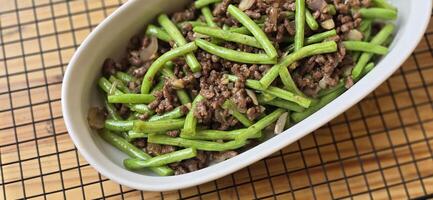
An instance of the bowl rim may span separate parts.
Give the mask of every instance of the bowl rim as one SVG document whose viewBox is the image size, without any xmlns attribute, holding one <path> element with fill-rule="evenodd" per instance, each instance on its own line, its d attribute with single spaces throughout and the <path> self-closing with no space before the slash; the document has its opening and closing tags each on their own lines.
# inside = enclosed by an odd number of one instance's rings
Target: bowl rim
<svg viewBox="0 0 433 200">
<path fill-rule="evenodd" d="M 129 171 L 115 164 L 105 156 L 95 156 L 102 152 L 97 148 L 90 150 L 85 148 L 84 143 L 89 142 L 81 139 L 80 135 L 75 123 L 70 114 L 72 109 L 74 109 L 73 102 L 68 101 L 68 96 L 70 92 L 70 85 L 74 83 L 71 79 L 72 68 L 77 67 L 77 62 L 83 57 L 82 51 L 95 40 L 95 36 L 102 30 L 106 29 L 109 25 L 111 20 L 124 12 L 128 12 L 128 8 L 135 6 L 138 1 L 128 1 L 100 23 L 86 38 L 75 52 L 67 67 L 62 84 L 61 101 L 65 124 L 71 138 L 79 152 L 87 161 L 94 168 L 103 175 L 116 182 L 132 188 L 149 191 L 163 191 L 179 189 L 193 186 L 213 180 L 234 172 L 251 164 L 271 154 L 296 141 L 315 130 L 348 109 L 369 94 L 393 74 L 414 50 L 424 34 L 426 28 L 430 19 L 432 1 L 422 1 L 424 4 L 417 2 L 411 4 L 411 12 L 408 21 L 416 21 L 417 23 L 408 23 L 407 29 L 412 29 L 411 34 L 403 34 L 399 41 L 387 55 L 377 65 L 372 72 L 367 75 L 346 92 L 320 110 L 309 117 L 280 134 L 275 136 L 243 153 L 233 158 L 194 172 L 176 176 L 163 177 L 140 175 Z M 315 122 L 315 124 L 306 126 L 309 122 Z M 134 176 L 138 177 L 135 179 L 127 179 Z M 391 66 L 386 69 L 385 65 Z"/>
</svg>

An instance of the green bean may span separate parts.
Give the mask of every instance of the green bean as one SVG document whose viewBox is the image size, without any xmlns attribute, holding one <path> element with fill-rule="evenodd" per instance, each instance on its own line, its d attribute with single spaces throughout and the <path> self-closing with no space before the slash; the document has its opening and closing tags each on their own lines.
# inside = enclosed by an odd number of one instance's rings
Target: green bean
<svg viewBox="0 0 433 200">
<path fill-rule="evenodd" d="M 205 6 L 209 6 L 208 5 L 221 2 L 221 0 L 196 0 L 194 3 L 195 8 L 199 9 Z"/>
<path fill-rule="evenodd" d="M 303 107 L 295 103 L 281 99 L 278 98 L 268 101 L 264 98 L 264 95 L 259 95 L 258 98 L 259 103 L 261 104 L 270 105 L 288 110 L 291 110 L 297 112 L 301 112 L 305 110 Z"/>
<path fill-rule="evenodd" d="M 247 35 L 252 35 L 252 34 L 248 29 L 247 27 L 243 26 L 241 27 L 233 27 L 229 28 L 229 30 L 230 32 L 242 34 Z M 264 27 L 264 24 L 258 24 L 259 27 L 262 28 Z"/>
<path fill-rule="evenodd" d="M 382 8 L 394 10 L 397 10 L 397 8 L 389 3 L 389 2 L 386 1 L 388 0 L 372 0 L 373 4 L 377 7 Z"/>
<path fill-rule="evenodd" d="M 337 44 L 333 41 L 327 41 L 329 42 L 324 42 L 310 45 L 303 47 L 297 51 L 286 56 L 277 64 L 272 67 L 262 78 L 260 82 L 264 89 L 265 88 L 269 87 L 271 84 L 279 74 L 280 68 L 289 66 L 290 65 L 300 59 L 314 55 L 318 54 L 331 53 L 337 51 Z"/>
<path fill-rule="evenodd" d="M 337 33 L 335 29 L 333 29 L 331 30 L 319 33 L 316 34 L 311 36 L 306 39 L 305 44 L 309 45 L 312 44 L 324 41 L 326 39 L 337 35 Z M 285 50 L 289 52 L 290 52 L 294 50 L 294 45 L 292 44 Z"/>
<path fill-rule="evenodd" d="M 328 14 L 332 15 L 336 15 L 336 9 L 334 5 L 330 4 L 327 5 L 327 10 Z"/>
<path fill-rule="evenodd" d="M 205 27 L 194 27 L 193 31 L 201 34 L 206 35 L 213 37 L 222 39 L 228 41 L 234 42 L 251 46 L 258 48 L 261 48 L 261 46 L 258 42 L 254 37 L 243 34 L 235 33 L 217 28 Z"/>
<path fill-rule="evenodd" d="M 180 137 L 185 139 L 200 140 L 233 140 L 241 133 L 247 129 L 238 129 L 230 131 L 212 130 L 197 130 L 196 135 L 193 135 L 195 136 L 181 134 Z M 249 139 L 259 138 L 263 135 L 262 134 L 261 132 L 257 132 L 256 134 L 250 135 Z"/>
<path fill-rule="evenodd" d="M 372 57 L 374 55 L 370 53 L 363 53 L 352 71 L 352 76 L 353 80 L 358 81 L 360 77 L 362 74 L 365 67 Z M 393 32 L 395 28 L 396 27 L 392 24 L 387 24 L 387 25 L 383 27 L 379 33 L 375 36 L 373 38 L 370 43 L 374 44 L 379 45 L 383 44 Z"/>
<path fill-rule="evenodd" d="M 288 71 L 287 67 L 282 67 L 279 72 L 279 75 L 282 82 L 284 86 L 284 90 L 285 89 L 296 94 L 301 96 L 305 96 L 302 91 L 299 90 L 292 78 L 289 71 Z"/>
<path fill-rule="evenodd" d="M 375 67 L 375 63 L 371 62 L 367 64 L 363 72 L 363 75 L 361 76 L 364 76 L 370 72 Z"/>
<path fill-rule="evenodd" d="M 149 36 L 154 36 L 159 39 L 166 42 L 170 42 L 172 39 L 168 33 L 164 30 L 163 29 L 151 24 L 150 23 L 147 27 L 146 32 L 145 34 Z"/>
<path fill-rule="evenodd" d="M 380 8 L 362 8 L 358 10 L 360 11 L 359 12 L 363 18 L 372 19 L 393 20 L 395 20 L 397 17 L 397 11 L 395 10 Z"/>
<path fill-rule="evenodd" d="M 112 84 L 116 82 L 116 88 L 123 92 L 124 93 L 130 93 L 130 92 L 129 88 L 124 85 L 123 81 L 122 81 L 111 75 L 109 78 L 109 80 Z"/>
<path fill-rule="evenodd" d="M 377 54 L 382 55 L 384 55 L 388 53 L 388 48 L 385 47 L 380 45 L 374 44 L 368 42 L 358 41 L 343 41 L 343 44 L 347 50 L 354 51 L 359 51 L 364 52 Z"/>
<path fill-rule="evenodd" d="M 224 151 L 237 149 L 247 144 L 247 140 L 234 140 L 229 142 L 223 143 L 207 141 L 197 140 L 191 140 L 177 137 L 177 138 L 172 137 L 163 135 L 155 134 L 153 134 L 148 136 L 148 142 L 152 143 L 170 145 L 175 146 L 196 148 L 197 150 L 212 151 Z M 253 132 L 251 135 L 254 134 Z"/>
<path fill-rule="evenodd" d="M 345 79 L 341 79 L 337 85 L 331 88 L 323 89 L 318 92 L 317 95 L 318 98 L 325 96 L 338 90 L 344 87 L 345 85 Z"/>
<path fill-rule="evenodd" d="M 276 57 L 272 58 L 270 57 L 266 54 L 259 54 L 243 52 L 230 49 L 219 46 L 206 41 L 201 39 L 196 39 L 195 41 L 196 45 L 205 51 L 218 56 L 227 60 L 228 60 L 241 63 L 260 64 L 275 64 L 276 62 Z"/>
<path fill-rule="evenodd" d="M 178 28 L 183 28 L 186 24 L 190 24 L 192 27 L 201 26 L 208 26 L 207 23 L 206 23 L 199 21 L 185 21 L 183 22 L 178 24 Z"/>
<path fill-rule="evenodd" d="M 236 104 L 232 101 L 231 100 L 227 100 L 223 103 L 222 108 L 223 108 L 230 111 L 228 112 L 233 116 L 246 127 L 252 126 L 253 122 L 247 118 L 244 114 L 240 113 L 238 109 L 237 108 Z"/>
<path fill-rule="evenodd" d="M 243 141 L 247 139 L 251 135 L 263 130 L 277 120 L 282 113 L 287 112 L 283 109 L 278 108 L 276 110 L 262 118 L 254 124 L 249 127 L 242 133 L 237 136 L 236 140 Z"/>
<path fill-rule="evenodd" d="M 319 25 L 308 9 L 305 9 L 306 13 L 305 14 L 306 23 L 312 31 L 313 30 L 317 30 L 319 27 Z"/>
<path fill-rule="evenodd" d="M 263 88 L 260 83 L 260 82 L 255 80 L 247 79 L 245 85 L 250 88 L 257 90 L 263 90 Z M 238 77 L 234 75 L 228 74 L 226 75 L 229 80 L 229 81 L 234 82 L 238 79 Z"/>
<path fill-rule="evenodd" d="M 203 100 L 204 100 L 204 97 L 200 95 L 197 95 L 192 103 L 191 108 L 186 117 L 183 129 L 180 132 L 186 135 L 195 135 L 196 133 L 197 118 L 194 116 L 194 112 L 197 106 L 197 104 Z"/>
<path fill-rule="evenodd" d="M 299 113 L 293 113 L 291 116 L 292 120 L 297 123 L 301 121 L 309 116 L 322 108 L 342 94 L 346 89 L 347 88 L 342 87 L 335 91 L 322 97 L 318 103 L 316 105 L 312 106 L 304 111 Z"/>
<path fill-rule="evenodd" d="M 304 45 L 304 36 L 306 17 L 305 4 L 305 0 L 296 0 L 295 3 L 295 26 L 296 28 L 294 46 L 294 50 L 297 51 L 301 49 Z"/>
<path fill-rule="evenodd" d="M 127 133 L 129 138 L 132 140 L 132 139 L 143 138 L 147 138 L 148 136 L 148 134 L 147 133 L 137 132 L 133 130 L 129 130 L 131 131 L 127 131 L 129 132 Z"/>
<path fill-rule="evenodd" d="M 310 106 L 311 102 L 311 100 L 305 97 L 301 96 L 295 94 L 280 88 L 271 86 L 267 89 L 262 92 L 267 93 L 268 93 L 282 99 L 289 101 L 294 102 L 298 104 L 303 107 L 307 108 Z"/>
<path fill-rule="evenodd" d="M 280 13 L 282 14 L 280 15 L 282 15 L 288 19 L 292 20 L 295 19 L 295 13 L 291 11 L 284 11 Z"/>
<path fill-rule="evenodd" d="M 155 113 L 149 108 L 148 107 L 148 106 L 144 104 L 130 104 L 129 107 L 131 110 L 139 113 L 144 114 L 152 115 Z"/>
<path fill-rule="evenodd" d="M 158 72 L 164 65 L 166 62 L 175 58 L 186 54 L 196 50 L 198 48 L 197 47 L 194 42 L 192 42 L 187 44 L 171 50 L 165 53 L 156 59 L 149 68 L 143 79 L 143 82 L 141 88 L 141 93 L 144 94 L 148 94 L 153 81 L 154 77 Z"/>
<path fill-rule="evenodd" d="M 268 102 L 278 98 L 275 97 L 275 96 L 268 93 L 263 93 L 259 95 L 258 94 L 258 98 L 261 98 L 262 102 Z M 298 107 L 299 105 L 296 104 Z M 292 103 L 294 104 L 295 103 L 291 102 Z"/>
<path fill-rule="evenodd" d="M 187 44 L 187 42 L 179 30 L 176 26 L 168 17 L 166 14 L 162 14 L 158 17 L 158 21 L 160 25 L 164 28 L 169 35 L 175 42 L 179 48 Z M 188 52 L 188 54 L 186 54 L 186 61 L 192 72 L 197 72 L 201 70 L 201 68 L 200 64 L 196 58 L 193 53 Z"/>
<path fill-rule="evenodd" d="M 105 123 L 104 127 L 108 130 L 112 131 L 121 132 L 128 131 L 133 129 L 133 121 L 113 120 L 112 120 L 109 119 L 105 121 Z"/>
<path fill-rule="evenodd" d="M 124 72 L 119 71 L 115 73 L 115 77 L 120 80 L 125 84 L 127 84 L 127 83 L 136 81 L 136 78 Z"/>
<path fill-rule="evenodd" d="M 149 94 L 121 94 L 119 95 L 112 95 L 108 96 L 108 102 L 111 103 L 129 103 L 136 104 L 145 103 L 149 103 L 156 99 L 155 98 L 153 95 Z"/>
<path fill-rule="evenodd" d="M 112 87 L 112 83 L 104 77 L 102 77 L 98 80 L 98 84 L 101 89 L 108 94 L 110 91 Z M 122 92 L 116 88 L 114 91 L 115 96 L 116 95 L 123 94 L 123 92 Z"/>
<path fill-rule="evenodd" d="M 166 131 L 179 129 L 183 127 L 185 122 L 185 119 L 163 119 L 165 120 L 151 121 L 145 121 L 137 120 L 133 121 L 133 130 L 137 132 L 150 133 L 164 132 Z"/>
<path fill-rule="evenodd" d="M 170 119 L 176 119 L 182 117 L 186 114 L 184 109 L 182 109 L 182 106 L 180 106 L 176 108 L 169 112 L 167 112 L 161 115 L 155 115 L 148 119 L 150 120 L 147 121 L 156 121 Z"/>
<path fill-rule="evenodd" d="M 157 84 L 153 87 L 150 93 L 151 94 L 153 95 L 157 92 L 162 90 L 164 86 L 165 82 L 165 79 L 162 77 L 161 77 Z"/>
<path fill-rule="evenodd" d="M 214 21 L 214 18 L 210 9 L 208 9 L 210 8 L 206 6 L 201 8 L 201 12 L 204 17 L 205 20 L 208 26 L 213 27 L 217 27 L 217 25 Z"/>
<path fill-rule="evenodd" d="M 263 48 L 269 57 L 272 59 L 276 58 L 278 54 L 275 48 L 269 40 L 266 35 L 258 25 L 253 21 L 243 12 L 240 9 L 233 5 L 229 5 L 227 10 L 230 14 L 233 17 L 249 30 L 254 36 Z"/>
<path fill-rule="evenodd" d="M 126 159 L 122 162 L 126 168 L 130 170 L 138 170 L 143 169 L 149 167 L 157 167 L 176 162 L 179 162 L 183 160 L 195 157 L 197 154 L 197 152 L 195 148 L 188 148 L 176 151 L 154 157 L 146 160 L 134 159 Z"/>
<path fill-rule="evenodd" d="M 372 29 L 372 25 L 373 21 L 369 19 L 363 19 L 358 29 L 363 35 L 363 41 L 369 41 L 371 36 Z M 353 52 L 353 61 L 356 63 L 359 58 L 360 57 L 362 52 Z"/>
<path fill-rule="evenodd" d="M 106 100 L 104 101 L 108 114 L 108 118 L 110 118 L 116 120 L 122 120 L 122 119 L 118 113 L 117 110 L 114 106 L 114 105 L 110 103 Z"/>
<path fill-rule="evenodd" d="M 109 143 L 115 147 L 119 150 L 131 157 L 143 160 L 151 159 L 152 157 L 130 143 L 124 139 L 114 134 L 107 130 L 103 130 L 100 134 L 100 135 L 105 141 Z M 172 175 L 173 174 L 173 170 L 168 167 L 164 166 L 161 166 L 157 167 L 152 167 L 149 169 L 159 175 L 164 176 Z"/>
<path fill-rule="evenodd" d="M 175 91 L 179 100 L 183 105 L 186 104 L 191 103 L 191 100 L 187 92 L 183 89 L 179 89 Z M 172 70 L 166 67 L 165 66 L 162 70 L 161 68 L 161 73 L 165 76 L 169 78 L 173 79 L 177 78 Z"/>
</svg>

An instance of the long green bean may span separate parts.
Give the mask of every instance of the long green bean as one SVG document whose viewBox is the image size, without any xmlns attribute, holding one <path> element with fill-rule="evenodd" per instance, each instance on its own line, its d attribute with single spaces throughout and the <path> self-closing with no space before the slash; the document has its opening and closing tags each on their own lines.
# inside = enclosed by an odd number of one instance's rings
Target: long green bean
<svg viewBox="0 0 433 200">
<path fill-rule="evenodd" d="M 289 101 L 294 102 L 305 108 L 307 108 L 310 106 L 311 102 L 311 100 L 307 98 L 293 93 L 277 87 L 270 86 L 265 90 L 262 92 L 267 93 L 268 93 L 282 99 Z"/>
<path fill-rule="evenodd" d="M 212 130 L 197 130 L 196 135 L 192 136 L 193 135 L 187 135 L 181 134 L 180 137 L 185 139 L 200 140 L 233 140 L 246 129 L 245 128 L 243 129 L 238 129 L 230 131 Z M 263 135 L 262 134 L 261 132 L 257 132 L 256 134 L 250 135 L 249 139 L 259 138 Z"/>
<path fill-rule="evenodd" d="M 124 84 L 126 84 L 130 82 L 132 82 L 136 80 L 136 78 L 124 72 L 118 71 L 115 73 L 115 77 L 120 80 L 123 81 Z"/>
<path fill-rule="evenodd" d="M 380 45 L 374 44 L 368 42 L 358 41 L 343 41 L 343 44 L 347 50 L 354 51 L 359 51 L 364 52 L 377 54 L 382 55 L 386 55 L 384 54 L 388 53 L 388 48 L 385 47 Z"/>
<path fill-rule="evenodd" d="M 154 36 L 159 39 L 166 42 L 170 42 L 172 39 L 168 33 L 164 30 L 163 29 L 151 24 L 150 23 L 147 27 L 146 32 L 145 34 L 149 36 Z"/>
<path fill-rule="evenodd" d="M 113 104 L 109 103 L 106 99 L 104 102 L 105 103 L 105 107 L 108 113 L 108 118 L 111 119 L 109 118 L 116 120 L 122 120 L 122 118 L 121 118 Z"/>
<path fill-rule="evenodd" d="M 155 115 L 148 119 L 150 120 L 147 121 L 156 121 L 170 119 L 176 119 L 184 116 L 186 113 L 185 109 L 180 106 L 176 108 L 169 112 L 167 112 L 161 115 Z"/>
<path fill-rule="evenodd" d="M 187 44 L 171 50 L 165 53 L 156 59 L 149 68 L 143 79 L 143 82 L 141 88 L 141 93 L 144 94 L 148 94 L 155 76 L 158 72 L 164 65 L 168 61 L 180 56 L 184 55 L 196 50 L 198 46 L 193 42 L 191 42 Z"/>
<path fill-rule="evenodd" d="M 272 59 L 276 58 L 278 54 L 275 48 L 269 40 L 266 35 L 258 25 L 252 20 L 243 12 L 240 9 L 233 5 L 229 5 L 227 10 L 232 17 L 233 17 L 249 30 L 254 36 L 261 45 L 269 57 Z"/>
<path fill-rule="evenodd" d="M 372 0 L 373 4 L 377 7 L 382 8 L 394 10 L 397 10 L 397 8 L 389 3 L 387 0 Z"/>
<path fill-rule="evenodd" d="M 305 96 L 302 91 L 300 91 L 293 80 L 287 67 L 282 67 L 279 72 L 279 75 L 282 82 L 284 86 L 284 90 L 285 89 L 296 94 L 301 96 Z"/>
<path fill-rule="evenodd" d="M 195 157 L 197 154 L 197 152 L 195 148 L 188 148 L 180 150 L 161 155 L 156 156 L 152 158 L 144 160 L 136 159 L 126 159 L 122 162 L 126 168 L 130 170 L 138 170 L 143 169 L 149 167 L 157 167 L 176 162 L 179 162 L 183 160 Z"/>
<path fill-rule="evenodd" d="M 331 53 L 337 51 L 337 44 L 333 41 L 327 41 L 329 42 L 324 42 L 310 45 L 303 47 L 297 51 L 286 56 L 277 64 L 272 67 L 260 80 L 260 82 L 263 88 L 268 88 L 275 79 L 279 74 L 280 68 L 285 67 L 287 67 L 296 61 L 301 59 L 307 57 L 318 54 Z"/>
<path fill-rule="evenodd" d="M 133 130 L 137 132 L 150 133 L 164 132 L 166 131 L 179 129 L 183 127 L 185 122 L 185 119 L 162 119 L 164 120 L 152 121 L 145 121 L 137 120 L 133 121 Z"/>
<path fill-rule="evenodd" d="M 234 42 L 251 46 L 258 48 L 262 48 L 258 41 L 254 37 L 243 34 L 235 33 L 230 31 L 224 30 L 218 28 L 206 27 L 194 27 L 193 30 L 195 32 L 213 37 L 222 39 L 228 41 Z"/>
<path fill-rule="evenodd" d="M 307 109 L 303 112 L 299 113 L 293 113 L 291 116 L 292 120 L 297 123 L 301 121 L 309 116 L 322 108 L 335 99 L 343 93 L 347 89 L 343 87 L 342 87 L 337 90 L 325 96 L 323 96 L 317 104 Z"/>
<path fill-rule="evenodd" d="M 144 104 L 130 104 L 129 107 L 132 111 L 139 112 L 137 113 L 144 114 L 152 115 L 155 113 L 149 108 L 148 107 L 148 106 Z"/>
<path fill-rule="evenodd" d="M 341 79 L 337 85 L 331 88 L 324 89 L 320 90 L 317 94 L 317 98 L 320 98 L 336 91 L 345 86 L 345 79 Z"/>
<path fill-rule="evenodd" d="M 153 95 L 149 94 L 122 94 L 118 95 L 112 95 L 108 96 L 108 102 L 111 103 L 130 103 L 134 104 L 149 103 L 155 100 L 155 98 Z"/>
<path fill-rule="evenodd" d="M 287 112 L 283 109 L 278 108 L 276 110 L 262 118 L 254 124 L 249 127 L 242 133 L 237 136 L 236 140 L 243 141 L 250 137 L 250 135 L 254 134 L 262 130 L 277 120 L 282 113 Z"/>
<path fill-rule="evenodd" d="M 197 118 L 194 115 L 194 113 L 198 103 L 205 99 L 204 98 L 204 97 L 200 95 L 197 95 L 192 103 L 191 108 L 186 117 L 183 129 L 182 128 L 181 133 L 188 135 L 195 135 L 196 133 Z"/>
<path fill-rule="evenodd" d="M 258 98 L 258 102 L 261 104 L 270 105 L 274 106 L 288 110 L 291 110 L 297 112 L 301 112 L 305 110 L 303 107 L 295 103 L 281 99 L 277 98 L 267 101 L 264 97 L 264 95 L 259 95 Z"/>
<path fill-rule="evenodd" d="M 211 11 L 209 7 L 205 6 L 201 8 L 201 12 L 204 17 L 206 22 L 208 26 L 213 27 L 217 27 L 217 25 L 214 21 L 214 18 Z"/>
<path fill-rule="evenodd" d="M 397 17 L 397 11 L 395 10 L 380 8 L 362 8 L 358 10 L 360 11 L 359 12 L 363 18 L 374 19 L 391 20 L 395 20 Z"/>
<path fill-rule="evenodd" d="M 361 76 L 365 67 L 372 57 L 374 55 L 370 53 L 363 53 L 360 58 L 359 58 L 357 63 L 352 71 L 352 77 L 355 81 L 360 80 L 358 79 L 362 77 Z M 394 31 L 395 27 L 393 24 L 386 24 L 388 25 L 384 26 L 376 36 L 374 36 L 370 43 L 378 45 L 380 45 L 386 41 Z"/>
<path fill-rule="evenodd" d="M 318 23 L 315 19 L 311 13 L 308 9 L 305 9 L 306 24 L 308 25 L 311 30 L 317 30 L 319 28 L 319 24 Z"/>
<path fill-rule="evenodd" d="M 208 26 L 207 23 L 200 21 L 185 21 L 180 23 L 176 26 L 179 28 L 183 28 L 185 25 L 189 24 L 193 27 L 200 26 Z"/>
<path fill-rule="evenodd" d="M 112 83 L 104 77 L 102 77 L 98 80 L 98 84 L 101 89 L 108 94 L 109 94 L 112 86 Z M 122 92 L 116 88 L 117 89 L 115 89 L 113 94 L 116 95 L 123 94 L 123 92 Z"/>
<path fill-rule="evenodd" d="M 244 114 L 240 113 L 238 109 L 237 108 L 236 104 L 232 101 L 231 100 L 227 100 L 223 103 L 222 107 L 227 110 L 229 110 L 229 113 L 233 116 L 246 127 L 252 126 L 253 122 L 247 118 Z"/>
<path fill-rule="evenodd" d="M 182 46 L 186 45 L 187 41 L 186 40 L 181 33 L 174 23 L 170 20 L 166 14 L 161 14 L 157 19 L 159 23 L 166 31 L 179 47 L 178 48 L 182 47 Z M 189 52 L 186 55 L 186 61 L 192 72 L 197 72 L 201 70 L 201 68 L 200 64 L 194 54 Z"/>
<path fill-rule="evenodd" d="M 100 134 L 100 135 L 105 141 L 109 143 L 115 147 L 119 150 L 131 157 L 143 160 L 151 159 L 152 157 L 130 143 L 124 139 L 111 132 L 107 130 L 103 130 Z M 168 167 L 164 166 L 160 165 L 162 166 L 148 168 L 152 171 L 159 175 L 164 176 L 172 175 L 173 174 L 173 170 Z"/>
<path fill-rule="evenodd" d="M 180 102 L 184 105 L 185 104 L 191 103 L 191 100 L 187 92 L 183 89 L 179 89 L 177 90 L 176 91 L 177 97 L 178 97 Z M 165 68 L 161 69 L 161 73 L 165 76 L 169 78 L 173 79 L 177 78 L 172 70 L 166 67 L 163 67 Z"/>
<path fill-rule="evenodd" d="M 124 82 L 118 79 L 112 75 L 109 77 L 109 81 L 113 84 L 114 83 L 116 83 L 116 88 L 123 92 L 124 93 L 130 93 L 130 92 L 129 88 L 124 85 Z"/>
<path fill-rule="evenodd" d="M 361 76 L 364 76 L 370 72 L 375 67 L 375 63 L 371 62 L 367 64 L 363 72 L 363 75 Z"/>
<path fill-rule="evenodd" d="M 147 138 L 148 136 L 148 134 L 147 133 L 137 132 L 133 130 L 129 130 L 131 131 L 127 131 L 129 132 L 127 133 L 129 138 L 132 139 L 143 138 Z"/>
<path fill-rule="evenodd" d="M 260 64 L 275 64 L 277 60 L 276 60 L 275 56 L 274 58 L 269 57 L 267 54 L 259 54 L 243 52 L 230 49 L 219 46 L 206 41 L 201 39 L 196 39 L 195 41 L 196 45 L 205 51 L 218 56 L 227 60 L 243 63 Z"/>
<path fill-rule="evenodd" d="M 165 82 L 165 80 L 162 76 L 159 81 L 157 83 L 152 89 L 150 93 L 151 94 L 153 95 L 157 92 L 162 90 L 164 86 Z"/>
<path fill-rule="evenodd" d="M 105 121 L 105 123 L 104 127 L 108 130 L 112 131 L 121 132 L 128 131 L 133 129 L 133 121 L 115 120 L 114 120 L 109 119 Z"/>
<path fill-rule="evenodd" d="M 294 50 L 297 51 L 301 49 L 304 45 L 304 36 L 306 17 L 305 4 L 305 0 L 296 0 L 295 3 L 295 26 L 296 28 L 294 46 Z"/>
<path fill-rule="evenodd" d="M 259 81 L 255 80 L 247 79 L 245 85 L 250 88 L 257 90 L 264 90 L 264 89 L 261 85 Z M 238 79 L 238 77 L 234 75 L 228 74 L 226 75 L 229 80 L 229 81 L 234 82 Z"/>
<path fill-rule="evenodd" d="M 221 0 L 198 0 L 194 2 L 194 4 L 195 8 L 199 9 L 205 6 L 209 6 L 208 5 L 221 2 Z"/>
<path fill-rule="evenodd" d="M 331 30 L 315 34 L 307 38 L 306 37 L 305 44 L 308 45 L 324 41 L 325 40 L 328 38 L 332 37 L 337 35 L 337 33 L 335 29 L 333 29 Z M 290 44 L 286 49 L 287 52 L 292 52 L 294 49 L 294 44 Z"/>
<path fill-rule="evenodd" d="M 186 139 L 177 137 L 177 138 L 172 137 L 158 134 L 153 134 L 148 136 L 148 142 L 152 143 L 170 145 L 175 146 L 196 148 L 197 150 L 212 151 L 224 151 L 237 149 L 247 144 L 247 140 L 235 140 L 223 143 L 207 141 Z M 255 134 L 256 133 L 252 133 L 251 135 Z"/>
</svg>

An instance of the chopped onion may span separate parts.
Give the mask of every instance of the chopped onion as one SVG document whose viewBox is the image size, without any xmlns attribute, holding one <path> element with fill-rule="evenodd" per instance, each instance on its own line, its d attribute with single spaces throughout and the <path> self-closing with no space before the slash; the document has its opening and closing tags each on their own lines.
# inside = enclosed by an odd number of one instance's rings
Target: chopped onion
<svg viewBox="0 0 433 200">
<path fill-rule="evenodd" d="M 325 6 L 326 8 L 327 4 L 325 0 L 310 0 L 306 2 L 308 6 L 311 10 L 317 11 L 318 10 L 322 10 Z"/>
<path fill-rule="evenodd" d="M 183 104 L 190 110 L 191 110 L 192 104 L 190 103 L 186 103 L 188 104 Z"/>
<path fill-rule="evenodd" d="M 112 86 L 111 86 L 109 91 L 108 94 L 108 95 L 112 95 L 115 94 L 116 88 L 117 90 L 118 81 L 114 81 L 112 84 Z"/>
<path fill-rule="evenodd" d="M 335 24 L 333 20 L 334 19 L 330 19 L 326 20 L 322 22 L 321 23 L 321 27 L 325 29 L 330 30 L 334 28 L 335 28 Z"/>
<path fill-rule="evenodd" d="M 254 105 L 259 105 L 256 94 L 251 90 L 247 89 L 246 88 L 246 92 L 248 96 L 252 99 Z"/>
<path fill-rule="evenodd" d="M 171 85 L 175 88 L 173 89 L 183 89 L 185 87 L 184 80 L 180 79 L 172 79 L 171 81 Z"/>
<path fill-rule="evenodd" d="M 323 77 L 319 82 L 319 86 L 321 89 L 325 89 L 327 86 L 327 82 L 325 77 Z"/>
<path fill-rule="evenodd" d="M 353 29 L 349 31 L 346 37 L 347 37 L 348 41 L 349 40 L 361 41 L 363 39 L 363 35 L 360 31 L 356 29 Z"/>
<path fill-rule="evenodd" d="M 100 129 L 104 128 L 105 121 L 106 115 L 104 109 L 97 107 L 93 107 L 89 109 L 87 119 L 90 127 L 94 129 Z"/>
<path fill-rule="evenodd" d="M 194 38 L 211 38 L 207 35 L 206 35 L 194 32 L 193 35 Z"/>
<path fill-rule="evenodd" d="M 196 78 L 200 78 L 202 74 L 200 73 L 202 72 L 197 72 L 192 75 Z"/>
<path fill-rule="evenodd" d="M 241 0 L 241 2 L 239 4 L 239 9 L 243 11 L 247 10 L 252 7 L 252 6 L 255 2 L 255 0 Z"/>
<path fill-rule="evenodd" d="M 288 112 L 286 112 L 281 115 L 280 116 L 277 121 L 274 129 L 274 133 L 277 134 L 278 134 L 284 131 L 285 125 L 287 120 L 288 114 Z"/>
<path fill-rule="evenodd" d="M 157 38 L 152 36 L 150 39 L 150 42 L 148 46 L 144 48 L 143 48 L 139 51 L 140 59 L 144 62 L 145 62 L 154 58 L 156 55 L 158 48 L 158 42 Z"/>
</svg>

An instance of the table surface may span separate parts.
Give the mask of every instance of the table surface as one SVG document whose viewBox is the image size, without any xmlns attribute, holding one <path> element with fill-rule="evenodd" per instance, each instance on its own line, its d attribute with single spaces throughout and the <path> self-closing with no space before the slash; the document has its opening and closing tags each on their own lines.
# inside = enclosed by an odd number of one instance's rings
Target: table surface
<svg viewBox="0 0 433 200">
<path fill-rule="evenodd" d="M 395 74 L 365 99 L 325 126 L 297 142 L 250 166 L 218 180 L 183 190 L 166 192 L 144 192 L 121 186 L 100 175 L 80 156 L 69 137 L 62 118 L 60 95 L 64 71 L 76 48 L 96 25 L 119 6 L 123 2 L 112 0 L 67 1 L 51 0 L 0 0 L 0 195 L 0 199 L 92 199 L 96 198 L 131 199 L 141 198 L 146 199 L 256 199 L 310 199 L 314 198 L 327 199 L 344 198 L 367 199 L 399 199 L 414 198 L 433 194 L 433 100 L 433 27 L 432 23 L 415 51 Z"/>
</svg>

